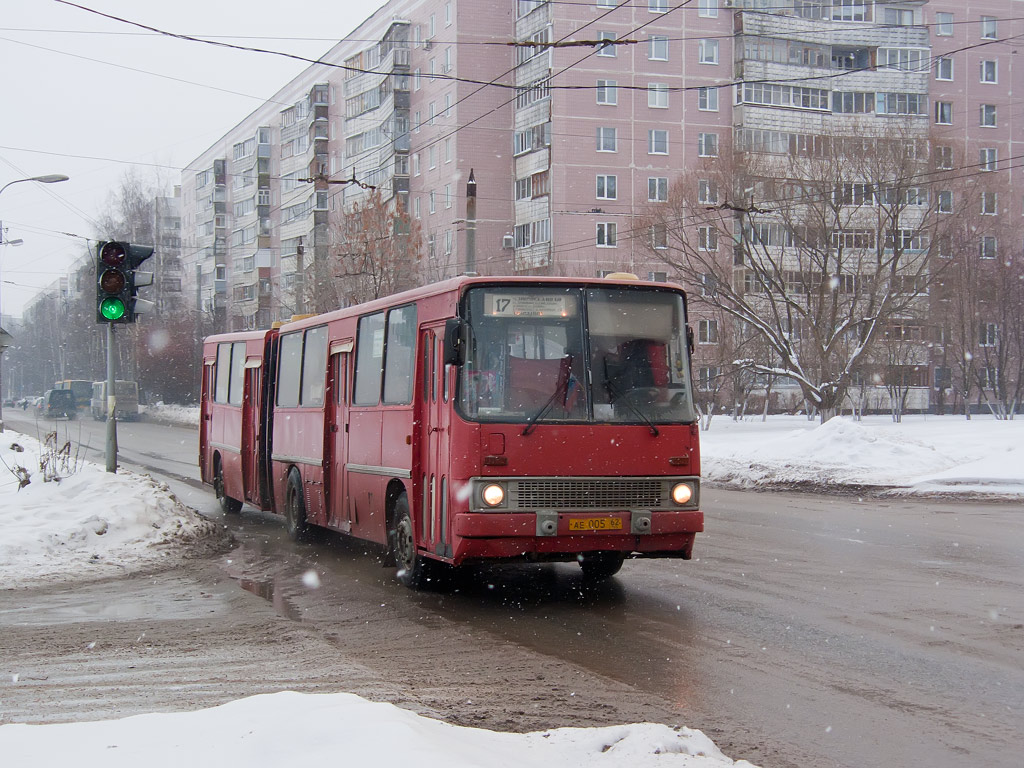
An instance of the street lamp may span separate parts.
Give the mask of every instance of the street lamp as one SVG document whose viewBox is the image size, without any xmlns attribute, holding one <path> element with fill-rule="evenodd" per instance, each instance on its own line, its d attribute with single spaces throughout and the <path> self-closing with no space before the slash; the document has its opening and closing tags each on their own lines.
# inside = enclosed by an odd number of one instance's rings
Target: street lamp
<svg viewBox="0 0 1024 768">
<path fill-rule="evenodd" d="M 48 184 L 62 182 L 69 180 L 69 176 L 62 174 L 48 174 L 12 180 L 0 187 L 0 194 L 10 186 L 17 183 L 28 182 L 35 182 Z M 0 327 L 0 364 L 4 352 L 10 344 L 11 337 Z M 2 411 L 3 402 L 2 381 L 2 368 L 0 368 L 0 433 L 4 432 L 4 425 Z M 20 245 L 22 241 L 18 240 L 5 242 L 2 238 L 3 228 L 0 222 L 0 244 Z M 0 296 L 2 296 L 2 279 L 0 279 Z M 0 310 L 0 322 L 2 322 L 2 310 Z M 2 301 L 0 301 L 0 307 L 2 307 Z"/>
</svg>

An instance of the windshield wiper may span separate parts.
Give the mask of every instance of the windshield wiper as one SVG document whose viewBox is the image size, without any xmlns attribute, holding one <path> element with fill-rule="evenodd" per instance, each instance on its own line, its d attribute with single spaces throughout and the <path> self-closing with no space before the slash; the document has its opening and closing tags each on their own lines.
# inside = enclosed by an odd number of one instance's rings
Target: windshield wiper
<svg viewBox="0 0 1024 768">
<path fill-rule="evenodd" d="M 545 403 L 533 416 L 529 418 L 525 427 L 521 434 L 525 436 L 530 434 L 536 424 L 548 411 L 554 403 L 557 397 L 561 394 L 564 400 L 567 396 L 573 356 L 569 355 L 564 358 L 560 367 L 559 373 L 554 392 Z"/>
<path fill-rule="evenodd" d="M 636 416 L 649 427 L 653 436 L 659 436 L 659 431 L 647 415 L 615 386 L 607 374 L 607 364 L 606 366 L 604 384 L 608 391 L 614 404 L 622 403 Z"/>
</svg>

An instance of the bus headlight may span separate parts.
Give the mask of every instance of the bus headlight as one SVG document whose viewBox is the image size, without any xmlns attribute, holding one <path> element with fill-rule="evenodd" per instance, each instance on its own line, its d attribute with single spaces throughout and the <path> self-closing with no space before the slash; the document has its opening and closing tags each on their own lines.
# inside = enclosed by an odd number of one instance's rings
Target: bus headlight
<svg viewBox="0 0 1024 768">
<path fill-rule="evenodd" d="M 481 493 L 481 497 L 485 504 L 491 507 L 496 507 L 502 504 L 505 498 L 505 492 L 502 486 L 497 484 L 489 484 L 484 486 Z"/>
<path fill-rule="evenodd" d="M 683 483 L 679 483 L 672 487 L 671 495 L 674 502 L 679 505 L 684 505 L 692 499 L 693 495 L 693 490 L 689 484 Z"/>
</svg>

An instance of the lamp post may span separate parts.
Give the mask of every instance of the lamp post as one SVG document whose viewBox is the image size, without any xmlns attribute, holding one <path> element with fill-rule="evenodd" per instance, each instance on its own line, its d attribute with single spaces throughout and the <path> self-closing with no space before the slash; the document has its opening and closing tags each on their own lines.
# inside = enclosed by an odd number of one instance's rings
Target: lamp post
<svg viewBox="0 0 1024 768">
<path fill-rule="evenodd" d="M 0 187 L 0 194 L 11 185 L 24 182 L 35 182 L 48 184 L 61 182 L 69 180 L 69 176 L 62 174 L 48 174 L 12 180 Z M 11 337 L 0 326 L 0 364 L 2 364 L 2 355 L 11 342 Z M 0 433 L 4 432 L 4 426 L 2 409 L 3 403 L 2 378 L 2 368 L 0 368 Z M 20 245 L 22 240 L 7 241 L 3 239 L 3 230 L 2 223 L 0 223 L 0 244 Z M 2 279 L 0 279 L 0 297 L 2 297 Z M 0 322 L 2 322 L 2 309 L 0 309 Z M 2 300 L 0 300 L 0 308 L 2 308 Z"/>
</svg>

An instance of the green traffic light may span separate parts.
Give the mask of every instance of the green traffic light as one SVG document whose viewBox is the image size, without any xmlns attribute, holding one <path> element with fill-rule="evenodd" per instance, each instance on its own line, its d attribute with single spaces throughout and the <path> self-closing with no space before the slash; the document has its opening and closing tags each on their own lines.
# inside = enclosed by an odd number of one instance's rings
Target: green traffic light
<svg viewBox="0 0 1024 768">
<path fill-rule="evenodd" d="M 100 313 L 106 320 L 115 321 L 123 318 L 126 312 L 125 304 L 120 299 L 112 297 L 106 297 L 100 304 L 99 309 Z"/>
</svg>

